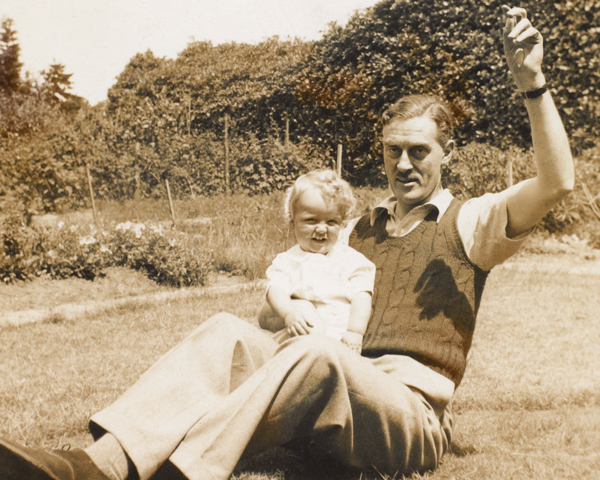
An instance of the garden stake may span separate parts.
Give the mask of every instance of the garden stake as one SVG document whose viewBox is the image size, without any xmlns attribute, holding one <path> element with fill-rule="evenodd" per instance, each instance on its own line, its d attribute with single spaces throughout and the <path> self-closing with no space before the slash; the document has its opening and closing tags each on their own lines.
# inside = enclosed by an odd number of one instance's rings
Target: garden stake
<svg viewBox="0 0 600 480">
<path fill-rule="evenodd" d="M 167 192 L 170 210 L 173 226 L 172 228 L 175 229 L 176 225 L 175 215 L 170 190 L 168 179 L 165 179 L 166 188 Z"/>
<path fill-rule="evenodd" d="M 224 143 L 225 165 L 225 177 L 226 189 L 227 193 L 230 193 L 230 188 L 229 165 L 229 150 L 228 127 L 228 118 L 229 120 L 228 114 L 225 114 L 224 121 Z"/>
<path fill-rule="evenodd" d="M 285 138 L 285 144 L 284 144 L 286 148 L 289 146 L 289 118 L 286 118 Z"/>
<path fill-rule="evenodd" d="M 341 177 L 342 171 L 342 144 L 338 144 L 337 155 L 337 172 L 340 177 Z"/>
<path fill-rule="evenodd" d="M 93 191 L 91 176 L 90 173 L 89 168 L 86 164 L 86 175 L 87 177 L 91 200 L 93 213 L 94 221 L 94 222 L 97 228 L 98 226 L 97 217 L 97 213 L 96 209 L 94 196 Z"/>
</svg>

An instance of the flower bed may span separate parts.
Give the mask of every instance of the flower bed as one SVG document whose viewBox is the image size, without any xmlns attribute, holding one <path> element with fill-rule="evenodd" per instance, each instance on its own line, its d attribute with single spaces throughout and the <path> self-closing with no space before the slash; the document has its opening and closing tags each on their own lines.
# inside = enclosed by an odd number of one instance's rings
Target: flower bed
<svg viewBox="0 0 600 480">
<path fill-rule="evenodd" d="M 125 222 L 98 230 L 92 227 L 68 226 L 61 223 L 57 229 L 31 228 L 16 223 L 7 225 L 0 233 L 3 248 L 0 252 L 0 278 L 5 283 L 30 279 L 37 276 L 48 275 L 52 278 L 77 277 L 92 280 L 110 266 L 124 266 L 145 272 L 149 277 L 158 283 L 177 287 L 203 285 L 212 266 L 212 252 L 204 248 L 198 238 L 182 232 L 167 230 L 155 225 Z"/>
</svg>

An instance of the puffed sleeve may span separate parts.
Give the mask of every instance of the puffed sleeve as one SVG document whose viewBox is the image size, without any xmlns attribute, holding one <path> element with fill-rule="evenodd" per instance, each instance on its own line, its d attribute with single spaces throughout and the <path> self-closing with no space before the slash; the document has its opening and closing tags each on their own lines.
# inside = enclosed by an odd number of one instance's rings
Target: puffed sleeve
<svg viewBox="0 0 600 480">
<path fill-rule="evenodd" d="M 348 264 L 350 267 L 348 276 L 350 287 L 350 297 L 354 296 L 356 293 L 364 291 L 371 293 L 373 293 L 376 269 L 375 265 L 362 254 L 348 246 L 349 252 L 349 260 Z"/>
<path fill-rule="evenodd" d="M 268 291 L 270 287 L 274 285 L 291 295 L 292 271 L 291 273 L 292 266 L 287 254 L 285 252 L 277 255 L 270 266 L 267 268 L 266 275 L 268 282 L 266 291 Z"/>
</svg>

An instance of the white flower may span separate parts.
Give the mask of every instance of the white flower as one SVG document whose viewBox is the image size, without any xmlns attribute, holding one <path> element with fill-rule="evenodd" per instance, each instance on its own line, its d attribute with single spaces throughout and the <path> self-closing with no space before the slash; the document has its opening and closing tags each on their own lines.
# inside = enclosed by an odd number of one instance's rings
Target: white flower
<svg viewBox="0 0 600 480">
<path fill-rule="evenodd" d="M 154 233 L 159 234 L 161 237 L 163 233 L 163 229 L 162 225 L 156 225 L 152 224 L 154 225 L 150 225 L 149 229 Z"/>
<path fill-rule="evenodd" d="M 142 231 L 146 228 L 144 224 L 140 223 L 133 223 L 129 221 L 126 221 L 128 222 L 118 224 L 115 228 L 117 230 L 127 231 L 131 229 L 135 233 L 136 237 L 136 238 L 140 238 L 142 234 Z"/>
<path fill-rule="evenodd" d="M 121 223 L 116 226 L 115 229 L 116 230 L 128 231 L 131 227 L 132 226 L 132 222 L 128 221 L 127 222 Z"/>
<path fill-rule="evenodd" d="M 136 238 L 140 238 L 142 235 L 142 231 L 146 228 L 144 224 L 133 224 L 132 229 L 135 233 L 136 234 Z"/>
<path fill-rule="evenodd" d="M 87 245 L 92 244 L 96 242 L 96 238 L 94 236 L 90 235 L 83 237 L 79 240 L 79 244 L 82 245 Z"/>
</svg>

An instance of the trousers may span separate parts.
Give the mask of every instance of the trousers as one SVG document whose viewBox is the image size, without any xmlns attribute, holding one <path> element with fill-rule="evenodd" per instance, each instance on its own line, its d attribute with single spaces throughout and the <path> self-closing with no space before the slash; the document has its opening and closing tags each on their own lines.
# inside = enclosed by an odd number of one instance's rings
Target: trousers
<svg viewBox="0 0 600 480">
<path fill-rule="evenodd" d="M 292 338 L 280 345 L 266 332 L 230 314 L 222 313 L 210 318 L 183 341 L 160 359 L 111 405 L 92 416 L 89 429 L 96 439 L 107 431 L 115 436 L 136 467 L 141 480 L 149 479 L 165 461 L 170 460 L 189 480 L 228 479 L 243 454 L 252 454 L 299 439 L 309 439 L 318 451 L 350 466 L 366 469 L 373 467 L 390 475 L 435 469 L 447 449 L 451 433 L 451 417 L 448 410 L 395 378 L 394 356 L 371 359 L 360 356 L 341 343 L 324 335 L 307 335 Z"/>
</svg>

